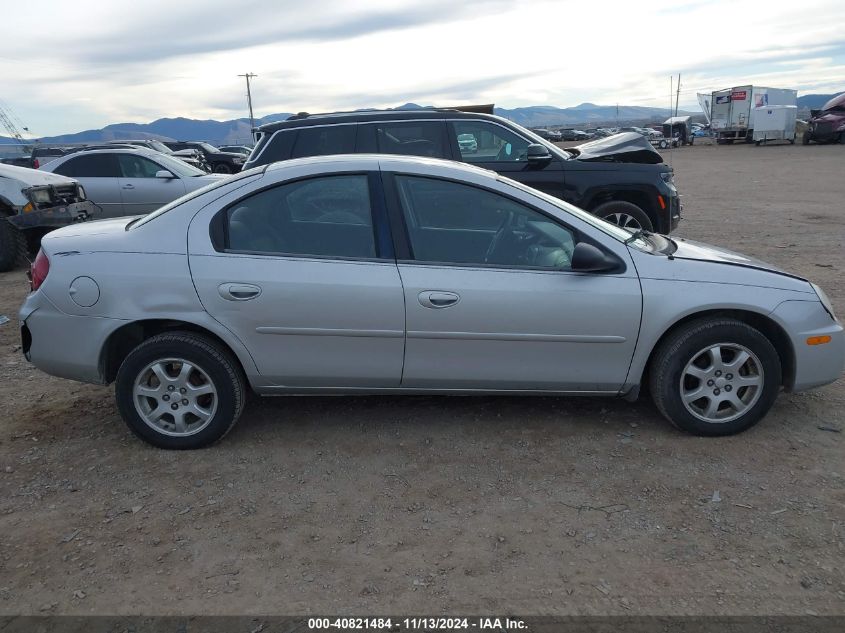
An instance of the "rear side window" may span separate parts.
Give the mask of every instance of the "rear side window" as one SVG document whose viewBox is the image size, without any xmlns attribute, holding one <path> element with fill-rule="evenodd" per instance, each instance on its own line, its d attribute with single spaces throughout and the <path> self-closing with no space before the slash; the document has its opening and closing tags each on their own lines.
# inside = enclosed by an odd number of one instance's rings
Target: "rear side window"
<svg viewBox="0 0 845 633">
<path fill-rule="evenodd" d="M 355 125 L 333 125 L 335 126 L 313 127 L 303 128 L 299 130 L 295 144 L 290 158 L 338 154 L 346 154 L 353 153 L 355 149 Z"/>
<path fill-rule="evenodd" d="M 55 169 L 54 172 L 61 175 L 78 178 L 83 177 L 108 177 L 117 178 L 120 174 L 116 156 L 113 154 L 107 154 L 91 154 L 78 156 L 70 159 Z"/>
<path fill-rule="evenodd" d="M 379 153 L 421 156 L 437 158 L 446 158 L 444 139 L 445 133 L 445 123 L 441 121 L 418 121 L 414 122 L 386 122 L 375 124 L 378 149 Z"/>
<path fill-rule="evenodd" d="M 351 258 L 375 258 L 376 252 L 367 175 L 340 175 L 303 180 L 285 184 L 257 193 L 240 201 L 225 211 L 225 246 L 226 250 L 274 255 L 294 255 Z"/>
</svg>

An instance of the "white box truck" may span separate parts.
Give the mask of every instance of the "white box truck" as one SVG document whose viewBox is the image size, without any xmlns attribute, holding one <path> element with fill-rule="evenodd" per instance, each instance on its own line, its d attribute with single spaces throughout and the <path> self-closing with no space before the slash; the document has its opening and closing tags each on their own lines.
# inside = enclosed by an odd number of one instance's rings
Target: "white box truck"
<svg viewBox="0 0 845 633">
<path fill-rule="evenodd" d="M 753 113 L 754 109 L 766 106 L 783 105 L 797 106 L 797 90 L 781 89 L 747 85 L 713 92 L 711 96 L 711 124 L 717 143 L 731 143 L 738 140 L 752 143 L 754 127 Z"/>
<path fill-rule="evenodd" d="M 794 144 L 797 113 L 797 107 L 792 105 L 771 105 L 754 108 L 752 112 L 753 132 L 753 140 L 758 146 L 771 140 L 782 140 Z"/>
</svg>

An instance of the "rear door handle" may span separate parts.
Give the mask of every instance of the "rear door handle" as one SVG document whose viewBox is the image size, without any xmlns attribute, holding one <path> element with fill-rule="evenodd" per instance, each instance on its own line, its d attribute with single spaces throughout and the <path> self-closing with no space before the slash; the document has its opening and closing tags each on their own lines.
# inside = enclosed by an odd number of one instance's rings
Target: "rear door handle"
<svg viewBox="0 0 845 633">
<path fill-rule="evenodd" d="M 218 288 L 218 292 L 223 299 L 231 301 L 246 301 L 258 297 L 261 293 L 261 287 L 251 284 L 223 283 Z"/>
<path fill-rule="evenodd" d="M 133 189 L 135 188 L 134 185 L 130 184 L 126 184 L 121 188 L 126 189 Z"/>
<path fill-rule="evenodd" d="M 460 299 L 459 295 L 451 292 L 441 291 L 423 291 L 418 296 L 419 303 L 426 308 L 439 309 L 449 307 L 458 303 Z"/>
</svg>

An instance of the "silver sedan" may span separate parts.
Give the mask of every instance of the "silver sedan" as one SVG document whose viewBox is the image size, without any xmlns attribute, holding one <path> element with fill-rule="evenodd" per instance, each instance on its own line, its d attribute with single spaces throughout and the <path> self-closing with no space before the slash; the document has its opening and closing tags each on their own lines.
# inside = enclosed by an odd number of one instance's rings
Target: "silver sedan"
<svg viewBox="0 0 845 633">
<path fill-rule="evenodd" d="M 844 332 L 822 290 L 808 281 L 736 253 L 655 234 L 628 231 L 494 173 L 458 163 L 409 157 L 358 155 L 293 160 L 248 171 L 188 195 L 138 220 L 116 219 L 70 226 L 47 235 L 32 270 L 32 291 L 20 311 L 23 353 L 40 369 L 55 376 L 101 384 L 114 383 L 118 408 L 132 432 L 158 447 L 182 449 L 205 446 L 223 437 L 241 415 L 247 388 L 264 395 L 300 393 L 581 394 L 636 398 L 645 383 L 659 411 L 681 430 L 702 435 L 727 435 L 749 428 L 767 414 L 779 391 L 815 388 L 840 378 L 845 360 Z"/>
<path fill-rule="evenodd" d="M 103 149 L 79 151 L 61 157 L 43 166 L 42 170 L 72 177 L 82 185 L 91 201 L 97 204 L 102 210 L 101 217 L 129 216 L 148 213 L 192 191 L 218 181 L 226 176 L 207 173 L 171 156 L 149 149 L 139 147 L 135 149 Z"/>
</svg>

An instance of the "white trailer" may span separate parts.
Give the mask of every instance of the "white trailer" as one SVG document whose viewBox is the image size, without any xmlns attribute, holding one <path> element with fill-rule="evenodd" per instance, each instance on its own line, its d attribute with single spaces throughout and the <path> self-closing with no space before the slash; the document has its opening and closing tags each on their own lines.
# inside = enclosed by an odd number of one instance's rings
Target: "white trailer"
<svg viewBox="0 0 845 633">
<path fill-rule="evenodd" d="M 797 112 L 797 107 L 792 105 L 771 105 L 754 108 L 752 112 L 753 132 L 753 140 L 758 146 L 771 140 L 782 140 L 794 144 Z"/>
<path fill-rule="evenodd" d="M 754 129 L 753 112 L 754 108 L 778 105 L 797 106 L 797 90 L 781 89 L 746 85 L 724 90 L 714 91 L 711 96 L 711 127 L 714 132 L 717 143 L 731 143 L 737 140 L 752 142 Z"/>
</svg>

